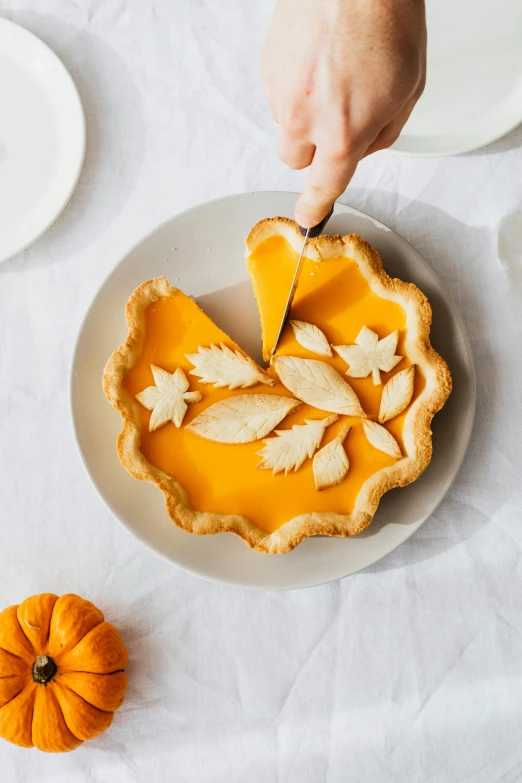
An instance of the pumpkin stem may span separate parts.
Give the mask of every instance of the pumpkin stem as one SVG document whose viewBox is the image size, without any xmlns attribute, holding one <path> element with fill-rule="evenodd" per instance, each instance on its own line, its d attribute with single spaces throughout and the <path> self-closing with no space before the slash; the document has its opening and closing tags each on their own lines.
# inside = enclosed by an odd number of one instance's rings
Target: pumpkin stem
<svg viewBox="0 0 522 783">
<path fill-rule="evenodd" d="M 32 672 L 33 680 L 38 683 L 46 685 L 55 675 L 57 671 L 57 666 L 53 659 L 46 655 L 38 655 L 33 665 Z"/>
</svg>

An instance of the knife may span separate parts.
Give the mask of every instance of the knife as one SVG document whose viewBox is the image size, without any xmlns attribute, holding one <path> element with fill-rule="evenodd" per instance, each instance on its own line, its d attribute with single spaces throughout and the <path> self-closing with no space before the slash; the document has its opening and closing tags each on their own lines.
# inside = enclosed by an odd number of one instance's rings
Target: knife
<svg viewBox="0 0 522 783">
<path fill-rule="evenodd" d="M 306 247 L 309 239 L 317 237 L 323 232 L 326 225 L 333 213 L 333 206 L 320 223 L 313 227 L 306 229 L 298 225 L 300 234 L 304 237 L 303 245 L 300 254 L 292 281 L 289 293 L 280 325 L 274 345 L 271 352 L 270 359 L 274 356 L 289 317 L 290 311 L 299 280 Z"/>
</svg>

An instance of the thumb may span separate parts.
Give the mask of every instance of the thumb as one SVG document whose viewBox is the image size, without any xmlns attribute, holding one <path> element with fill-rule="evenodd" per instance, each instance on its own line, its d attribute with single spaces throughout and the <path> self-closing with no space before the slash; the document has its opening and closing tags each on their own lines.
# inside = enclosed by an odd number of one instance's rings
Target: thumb
<svg viewBox="0 0 522 783">
<path fill-rule="evenodd" d="M 317 148 L 309 170 L 308 180 L 304 190 L 297 202 L 295 210 L 295 220 L 302 228 L 310 228 L 316 226 L 326 215 L 337 198 L 344 192 L 354 173 L 359 159 L 350 157 L 343 160 L 329 156 Z"/>
</svg>

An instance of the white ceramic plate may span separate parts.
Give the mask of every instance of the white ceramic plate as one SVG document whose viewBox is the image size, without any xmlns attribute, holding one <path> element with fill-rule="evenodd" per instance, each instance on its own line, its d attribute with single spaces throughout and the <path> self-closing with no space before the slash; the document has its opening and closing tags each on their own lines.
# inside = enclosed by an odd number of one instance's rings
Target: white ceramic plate
<svg viewBox="0 0 522 783">
<path fill-rule="evenodd" d="M 259 320 L 244 261 L 244 238 L 255 222 L 270 215 L 292 216 L 297 194 L 277 192 L 261 192 L 233 196 L 209 202 L 173 217 L 128 252 L 99 290 L 87 314 L 78 339 L 71 375 L 71 410 L 76 437 L 85 467 L 101 498 L 117 519 L 147 546 L 187 571 L 216 581 L 257 588 L 284 589 L 315 585 L 349 575 L 381 559 L 413 534 L 441 501 L 458 471 L 468 445 L 475 410 L 475 380 L 473 360 L 464 327 L 453 302 L 430 267 L 408 243 L 390 229 L 362 213 L 339 204 L 327 229 L 332 233 L 358 232 L 378 249 L 390 274 L 417 283 L 430 299 L 434 313 L 432 342 L 448 362 L 453 374 L 455 391 L 434 422 L 434 459 L 422 477 L 407 488 L 392 491 L 384 497 L 373 523 L 359 536 L 349 539 L 319 537 L 307 539 L 287 555 L 264 555 L 249 549 L 239 538 L 229 534 L 199 537 L 178 529 L 167 515 L 162 494 L 155 486 L 132 479 L 119 463 L 114 442 L 121 427 L 121 418 L 104 397 L 101 381 L 104 366 L 110 354 L 127 336 L 123 309 L 132 290 L 143 281 L 158 275 L 166 275 L 172 284 L 195 296 L 210 316 L 253 357 L 260 357 Z"/>
<path fill-rule="evenodd" d="M 484 146 L 506 134 L 522 121 L 522 1 L 516 0 L 427 0 L 428 47 L 427 82 L 425 91 L 392 150 L 411 155 L 433 156 L 460 154 Z"/>
<path fill-rule="evenodd" d="M 85 123 L 82 105 L 74 83 L 58 57 L 41 41 L 26 30 L 4 19 L 0 19 L 0 263 L 21 251 L 39 237 L 56 219 L 67 203 L 77 183 L 83 162 L 85 149 Z"/>
</svg>

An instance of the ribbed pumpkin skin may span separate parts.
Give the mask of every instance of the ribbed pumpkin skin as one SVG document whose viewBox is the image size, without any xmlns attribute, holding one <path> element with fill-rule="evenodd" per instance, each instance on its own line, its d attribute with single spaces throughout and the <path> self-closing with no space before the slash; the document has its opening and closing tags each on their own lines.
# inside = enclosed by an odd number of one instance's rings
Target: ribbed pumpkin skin
<svg viewBox="0 0 522 783">
<path fill-rule="evenodd" d="M 72 594 L 60 596 L 47 593 L 28 598 L 20 605 L 8 607 L 0 613 L 0 737 L 23 747 L 36 747 L 45 752 L 60 752 L 72 750 L 86 740 L 96 737 L 110 726 L 115 710 L 121 706 L 127 685 L 127 676 L 123 670 L 129 661 L 127 651 L 116 628 L 105 621 L 102 613 L 92 603 Z"/>
</svg>

